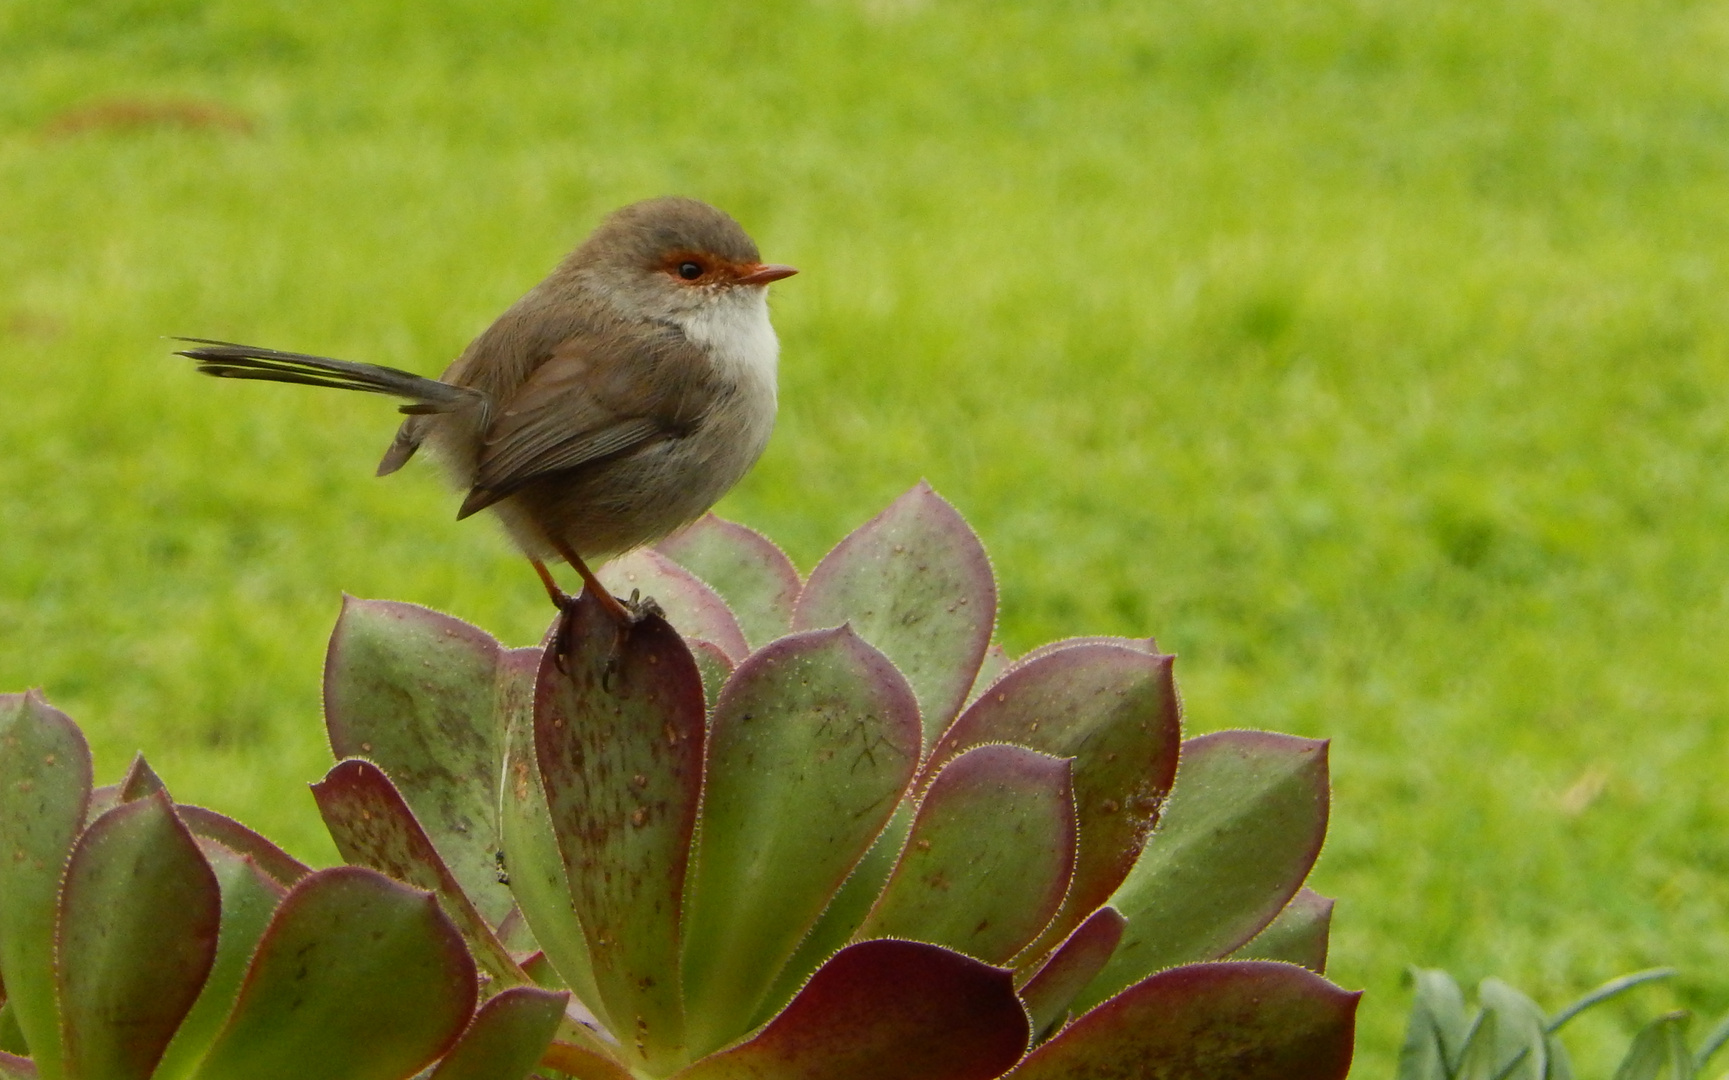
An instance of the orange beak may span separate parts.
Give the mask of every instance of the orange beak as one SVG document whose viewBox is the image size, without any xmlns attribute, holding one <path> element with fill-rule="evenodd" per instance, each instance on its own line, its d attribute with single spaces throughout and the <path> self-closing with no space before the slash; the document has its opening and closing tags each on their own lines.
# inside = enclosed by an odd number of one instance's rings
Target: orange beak
<svg viewBox="0 0 1729 1080">
<path fill-rule="evenodd" d="M 776 264 L 757 264 L 736 279 L 739 284 L 754 285 L 765 285 L 794 275 L 799 272 L 794 267 Z"/>
</svg>

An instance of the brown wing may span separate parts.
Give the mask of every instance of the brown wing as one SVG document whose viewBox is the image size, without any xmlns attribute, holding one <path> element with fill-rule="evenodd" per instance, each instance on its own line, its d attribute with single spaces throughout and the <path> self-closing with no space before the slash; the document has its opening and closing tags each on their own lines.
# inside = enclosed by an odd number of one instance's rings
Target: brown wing
<svg viewBox="0 0 1729 1080">
<path fill-rule="evenodd" d="M 566 339 L 495 411 L 481 446 L 474 484 L 458 515 L 463 518 L 504 498 L 541 475 L 584 467 L 658 440 L 683 434 L 699 421 L 708 396 L 709 366 L 701 351 L 670 327 L 663 335 L 645 341 L 633 333 L 589 333 Z"/>
</svg>

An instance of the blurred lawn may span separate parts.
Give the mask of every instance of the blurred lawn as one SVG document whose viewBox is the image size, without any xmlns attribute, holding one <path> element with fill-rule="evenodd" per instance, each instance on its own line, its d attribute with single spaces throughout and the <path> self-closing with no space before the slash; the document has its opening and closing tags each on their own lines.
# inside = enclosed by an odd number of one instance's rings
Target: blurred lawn
<svg viewBox="0 0 1729 1080">
<path fill-rule="evenodd" d="M 319 661 L 340 592 L 423 601 L 526 644 L 549 617 L 534 578 L 487 524 L 453 522 L 455 501 L 428 467 L 376 482 L 370 471 L 395 422 L 381 401 L 195 380 L 158 334 L 228 337 L 435 372 L 615 204 L 670 191 L 711 199 L 740 217 L 770 257 L 806 271 L 775 291 L 783 348 L 783 420 L 764 462 L 721 509 L 776 536 L 802 565 L 923 475 L 968 514 L 992 550 L 1003 586 L 1002 635 L 1014 650 L 1076 632 L 1152 633 L 1177 653 L 1191 732 L 1250 725 L 1334 739 L 1334 827 L 1314 884 L 1339 898 L 1333 976 L 1368 989 L 1356 1077 L 1388 1076 L 1408 999 L 1398 975 L 1411 962 L 1511 978 L 1553 1005 L 1612 973 L 1663 962 L 1685 969 L 1671 999 L 1714 1015 L 1729 1007 L 1729 474 L 1729 308 L 1729 2 L 1170 0 L 1161 4 L 794 0 L 738 5 L 445 1 L 304 6 L 281 0 L 2 0 L 0 31 L 0 688 L 40 685 L 91 733 L 104 780 L 142 746 L 180 796 L 240 814 L 312 859 L 334 858 L 301 785 L 327 766 L 317 707 Z M 1666 999 L 1649 994 L 1574 1037 L 1583 1074 L 1608 1075 L 1607 1043 Z"/>
</svg>

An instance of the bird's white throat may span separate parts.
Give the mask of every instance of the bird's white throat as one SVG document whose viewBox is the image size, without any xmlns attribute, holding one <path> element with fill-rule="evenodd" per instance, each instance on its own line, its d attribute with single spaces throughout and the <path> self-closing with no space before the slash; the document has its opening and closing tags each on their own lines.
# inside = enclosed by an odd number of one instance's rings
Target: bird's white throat
<svg viewBox="0 0 1729 1080">
<path fill-rule="evenodd" d="M 778 341 L 769 319 L 766 289 L 746 287 L 728 290 L 694 311 L 680 317 L 681 328 L 689 340 L 708 352 L 721 375 L 743 384 L 765 386 L 772 402 L 775 391 L 778 355 Z"/>
</svg>

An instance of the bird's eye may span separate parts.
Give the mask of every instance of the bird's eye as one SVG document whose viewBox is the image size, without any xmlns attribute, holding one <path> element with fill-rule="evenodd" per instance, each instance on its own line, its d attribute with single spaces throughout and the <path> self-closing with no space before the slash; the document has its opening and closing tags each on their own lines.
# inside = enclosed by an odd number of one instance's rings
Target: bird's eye
<svg viewBox="0 0 1729 1080">
<path fill-rule="evenodd" d="M 679 264 L 678 273 L 683 280 L 694 280 L 702 276 L 704 269 L 699 263 L 692 261 L 686 261 Z"/>
</svg>

